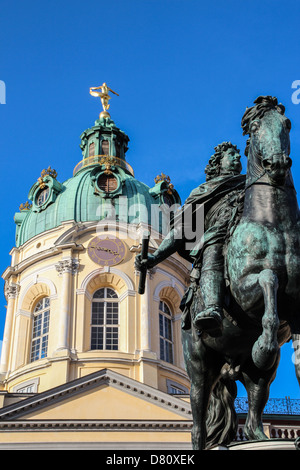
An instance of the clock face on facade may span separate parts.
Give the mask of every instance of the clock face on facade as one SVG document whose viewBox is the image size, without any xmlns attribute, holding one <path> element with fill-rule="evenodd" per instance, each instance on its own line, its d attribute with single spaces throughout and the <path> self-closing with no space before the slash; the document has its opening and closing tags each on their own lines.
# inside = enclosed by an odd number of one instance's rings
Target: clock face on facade
<svg viewBox="0 0 300 470">
<path fill-rule="evenodd" d="M 91 240 L 88 246 L 88 255 L 94 262 L 103 266 L 111 266 L 115 265 L 119 263 L 124 259 L 126 251 L 125 248 L 125 244 L 119 239 L 115 237 L 111 236 L 98 236 Z"/>
</svg>

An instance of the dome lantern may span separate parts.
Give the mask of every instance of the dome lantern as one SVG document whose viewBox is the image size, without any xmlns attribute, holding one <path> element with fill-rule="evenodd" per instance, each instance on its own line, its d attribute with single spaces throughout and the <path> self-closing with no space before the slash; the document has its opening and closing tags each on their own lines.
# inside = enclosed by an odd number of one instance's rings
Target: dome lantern
<svg viewBox="0 0 300 470">
<path fill-rule="evenodd" d="M 119 96 L 118 94 L 114 92 L 104 83 L 101 87 L 90 87 L 90 94 L 101 98 L 103 110 L 96 121 L 94 126 L 84 131 L 80 136 L 81 140 L 80 147 L 82 151 L 83 160 L 78 163 L 75 168 L 73 174 L 74 175 L 84 167 L 97 164 L 106 166 L 106 169 L 110 170 L 110 165 L 114 165 L 119 166 L 129 173 L 134 176 L 133 168 L 126 162 L 126 154 L 128 147 L 129 137 L 120 129 L 116 126 L 110 115 L 107 111 L 110 106 L 108 103 L 109 97 L 108 90 Z M 101 91 L 95 91 L 101 89 Z"/>
</svg>

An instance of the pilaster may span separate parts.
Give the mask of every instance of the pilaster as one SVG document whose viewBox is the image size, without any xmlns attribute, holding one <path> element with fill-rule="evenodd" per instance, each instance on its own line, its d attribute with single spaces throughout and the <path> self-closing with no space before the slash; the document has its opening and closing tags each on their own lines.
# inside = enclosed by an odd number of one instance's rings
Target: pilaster
<svg viewBox="0 0 300 470">
<path fill-rule="evenodd" d="M 71 318 L 72 296 L 72 277 L 78 273 L 79 263 L 77 259 L 71 258 L 67 258 L 60 261 L 55 265 L 58 275 L 62 277 L 61 295 L 60 293 L 61 301 L 58 334 L 58 339 L 57 343 L 56 352 L 70 352 L 69 336 L 70 322 Z"/>
<path fill-rule="evenodd" d="M 7 310 L 5 326 L 3 340 L 1 356 L 0 373 L 0 379 L 3 379 L 8 370 L 8 366 L 10 346 L 12 335 L 13 320 L 14 316 L 15 304 L 16 299 L 19 293 L 20 287 L 18 284 L 5 282 L 5 296 L 7 300 Z"/>
</svg>

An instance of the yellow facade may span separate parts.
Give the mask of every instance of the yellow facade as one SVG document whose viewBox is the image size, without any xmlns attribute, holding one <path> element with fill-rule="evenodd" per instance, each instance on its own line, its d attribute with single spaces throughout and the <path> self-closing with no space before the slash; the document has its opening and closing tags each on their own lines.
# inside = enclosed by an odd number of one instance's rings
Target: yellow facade
<svg viewBox="0 0 300 470">
<path fill-rule="evenodd" d="M 13 443 L 43 443 L 48 446 L 55 442 L 96 442 L 99 449 L 120 441 L 124 443 L 125 448 L 143 447 L 142 443 L 147 441 L 149 448 L 162 448 L 164 442 L 180 442 L 183 448 L 190 445 L 190 408 L 185 396 L 190 386 L 184 366 L 181 340 L 180 311 L 179 307 L 188 277 L 189 264 L 176 254 L 147 274 L 145 295 L 138 295 L 139 274 L 134 267 L 135 256 L 140 251 L 142 235 L 146 227 L 139 224 L 129 229 L 126 224 L 115 224 L 102 226 L 96 223 L 83 224 L 78 231 L 78 225 L 71 221 L 33 238 L 20 247 L 12 250 L 12 262 L 3 275 L 6 282 L 7 313 L 1 362 L 2 425 L 6 432 L 0 432 L 0 447 Z M 102 371 L 117 374 L 118 378 L 134 381 L 137 385 L 116 390 L 111 387 L 111 383 L 92 392 L 83 390 L 82 394 L 74 399 L 63 401 L 61 405 L 49 406 L 40 411 L 40 406 L 32 405 L 29 414 L 26 407 L 25 420 L 85 420 L 95 419 L 102 423 L 117 420 L 121 422 L 138 420 L 143 433 L 131 431 L 132 424 L 118 432 L 111 432 L 99 424 L 95 432 L 82 431 L 78 428 L 75 433 L 66 429 L 61 433 L 29 431 L 21 433 L 6 427 L 6 410 L 53 390 Z M 91 318 L 93 294 L 102 287 L 112 288 L 116 294 L 119 312 L 118 335 L 118 348 L 114 350 L 91 349 Z M 119 238 L 125 246 L 125 255 L 121 262 L 112 266 L 101 266 L 90 258 L 88 251 L 88 246 L 93 237 L 102 235 Z M 50 313 L 47 356 L 36 360 L 31 360 L 33 333 L 34 312 L 37 305 L 44 298 L 50 299 Z M 160 358 L 159 309 L 161 300 L 167 305 L 171 313 L 173 360 L 169 362 Z M 152 232 L 149 251 L 154 251 L 160 242 L 159 235 Z M 178 415 L 177 407 L 170 400 L 184 403 L 185 412 Z M 151 387 L 152 399 L 145 404 L 147 387 Z M 142 385 L 146 389 L 134 394 L 127 392 Z M 161 428 L 166 420 L 169 424 L 168 431 L 162 434 Z M 182 396 L 169 395 L 175 388 L 183 392 Z M 173 424 L 186 419 L 187 424 L 178 428 Z M 18 426 L 19 418 L 12 417 L 14 424 Z M 159 401 L 155 395 L 163 394 L 164 398 Z M 149 426 L 147 419 L 157 423 Z"/>
<path fill-rule="evenodd" d="M 189 404 L 176 397 L 169 397 L 166 402 L 166 394 L 148 386 L 109 370 L 103 370 L 67 384 L 13 403 L 13 397 L 10 399 L 12 403 L 1 410 L 0 433 L 0 449 L 20 449 L 103 449 L 107 450 L 146 449 L 190 449 L 190 434 L 191 422 Z"/>
<path fill-rule="evenodd" d="M 134 267 L 134 260 L 140 244 L 137 239 L 126 238 L 126 227 L 119 227 L 119 234 L 126 247 L 126 255 L 121 263 L 111 267 L 99 266 L 88 256 L 87 247 L 91 239 L 98 235 L 115 236 L 115 227 L 111 231 L 107 225 L 105 232 L 97 231 L 97 224 L 90 224 L 76 235 L 76 225 L 70 223 L 34 238 L 18 249 L 14 248 L 12 253 L 13 263 L 4 274 L 8 284 L 7 291 L 8 305 L 1 366 L 2 389 L 12 393 L 25 382 L 38 378 L 39 384 L 36 391 L 40 392 L 103 368 L 109 368 L 129 377 L 167 392 L 167 380 L 174 380 L 185 388 L 189 386 L 184 367 L 180 336 L 180 299 L 183 294 L 189 269 L 179 256 L 175 255 L 148 275 L 146 291 L 142 296 L 137 293 L 139 274 Z M 90 347 L 91 337 L 91 313 L 93 293 L 101 287 L 111 287 L 118 294 L 119 316 L 119 348 L 115 351 L 92 351 Z M 44 297 L 50 297 L 50 320 L 47 357 L 31 363 L 30 354 L 33 314 L 36 304 Z M 160 299 L 167 303 L 172 313 L 172 330 L 174 359 L 172 364 L 159 360 L 159 331 L 158 316 Z M 66 232 L 73 241 L 63 240 L 61 244 L 55 244 Z M 156 241 L 152 240 L 152 251 L 157 246 Z"/>
</svg>

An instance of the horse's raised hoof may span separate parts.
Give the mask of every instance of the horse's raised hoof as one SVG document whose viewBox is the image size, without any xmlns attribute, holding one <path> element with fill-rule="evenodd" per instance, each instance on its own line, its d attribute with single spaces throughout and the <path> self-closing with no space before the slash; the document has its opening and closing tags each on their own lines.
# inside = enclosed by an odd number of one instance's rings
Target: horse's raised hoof
<svg viewBox="0 0 300 470">
<path fill-rule="evenodd" d="M 278 354 L 279 348 L 278 343 L 274 341 L 271 345 L 267 345 L 267 343 L 262 334 L 254 344 L 252 350 L 252 359 L 256 367 L 261 370 L 267 370 L 271 369 L 274 365 L 276 361 Z"/>
<path fill-rule="evenodd" d="M 223 310 L 221 307 L 215 306 L 216 307 L 211 307 L 201 312 L 196 315 L 193 322 L 195 327 L 200 331 L 203 331 L 209 333 L 213 333 L 215 334 L 222 331 Z"/>
</svg>

